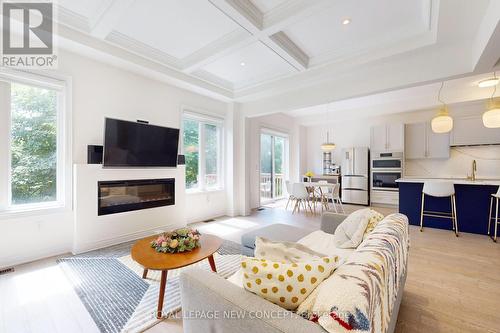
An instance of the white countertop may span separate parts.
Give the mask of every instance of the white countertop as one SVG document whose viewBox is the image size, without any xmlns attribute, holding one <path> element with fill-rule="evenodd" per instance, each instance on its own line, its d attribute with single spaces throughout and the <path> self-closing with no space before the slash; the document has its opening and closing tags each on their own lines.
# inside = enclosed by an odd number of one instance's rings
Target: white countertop
<svg viewBox="0 0 500 333">
<path fill-rule="evenodd" d="M 463 178 L 419 178 L 405 177 L 397 180 L 395 182 L 416 183 L 423 183 L 426 181 L 430 181 L 434 180 L 439 181 L 449 181 L 455 184 L 472 185 L 487 185 L 500 186 L 500 179 L 483 179 L 479 178 L 474 181 Z"/>
</svg>

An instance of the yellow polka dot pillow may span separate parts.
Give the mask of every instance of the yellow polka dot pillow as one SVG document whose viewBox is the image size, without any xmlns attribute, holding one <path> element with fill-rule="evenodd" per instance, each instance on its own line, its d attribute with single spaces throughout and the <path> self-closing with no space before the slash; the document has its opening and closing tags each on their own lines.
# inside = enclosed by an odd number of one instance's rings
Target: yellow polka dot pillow
<svg viewBox="0 0 500 333">
<path fill-rule="evenodd" d="M 338 260 L 337 256 L 314 259 L 302 262 L 292 263 L 269 261 L 265 259 L 259 259 L 247 257 L 243 257 L 241 262 L 243 275 L 244 288 L 286 309 L 291 310 L 296 309 L 305 298 L 324 280 L 329 277 L 337 266 Z"/>
<path fill-rule="evenodd" d="M 384 219 L 384 215 L 372 209 L 370 209 L 370 211 L 368 223 L 363 236 L 363 240 L 372 232 L 377 224 Z"/>
</svg>

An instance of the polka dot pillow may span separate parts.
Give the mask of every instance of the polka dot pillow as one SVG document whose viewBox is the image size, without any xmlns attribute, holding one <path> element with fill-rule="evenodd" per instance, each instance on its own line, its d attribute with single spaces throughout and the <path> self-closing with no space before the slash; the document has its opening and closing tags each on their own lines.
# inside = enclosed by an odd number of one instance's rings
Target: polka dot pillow
<svg viewBox="0 0 500 333">
<path fill-rule="evenodd" d="M 367 238 L 367 237 L 374 229 L 378 223 L 384 219 L 384 215 L 372 209 L 370 209 L 370 215 L 368 223 L 363 236 L 363 240 Z"/>
<path fill-rule="evenodd" d="M 243 275 L 244 288 L 286 309 L 291 310 L 296 309 L 299 305 L 322 281 L 330 276 L 338 265 L 338 256 L 313 259 L 304 262 L 290 263 L 269 261 L 265 259 L 260 259 L 243 257 L 241 262 Z"/>
</svg>

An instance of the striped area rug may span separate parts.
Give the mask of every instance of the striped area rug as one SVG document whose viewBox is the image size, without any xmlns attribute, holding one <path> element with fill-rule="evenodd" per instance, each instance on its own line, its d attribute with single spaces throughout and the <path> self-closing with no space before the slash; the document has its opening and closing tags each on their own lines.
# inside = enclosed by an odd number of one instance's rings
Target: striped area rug
<svg viewBox="0 0 500 333">
<path fill-rule="evenodd" d="M 122 245 L 91 252 L 81 255 L 59 260 L 59 265 L 73 285 L 79 297 L 101 332 L 111 333 L 128 332 L 141 332 L 159 322 L 155 315 L 158 300 L 160 271 L 148 271 L 148 279 L 142 279 L 143 268 L 131 259 L 130 252 L 131 243 Z M 169 271 L 167 277 L 167 284 L 164 301 L 164 315 L 168 316 L 178 311 L 181 307 L 179 281 L 179 275 L 182 270 L 197 267 L 211 272 L 207 259 L 193 265 L 183 268 Z M 233 274 L 239 267 L 241 259 L 239 244 L 225 240 L 223 246 L 214 256 L 217 268 L 218 274 L 226 278 Z"/>
</svg>

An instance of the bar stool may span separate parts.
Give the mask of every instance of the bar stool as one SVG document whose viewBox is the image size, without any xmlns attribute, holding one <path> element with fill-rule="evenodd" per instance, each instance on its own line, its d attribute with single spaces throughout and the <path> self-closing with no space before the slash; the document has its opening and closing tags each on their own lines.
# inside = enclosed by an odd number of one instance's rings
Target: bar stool
<svg viewBox="0 0 500 333">
<path fill-rule="evenodd" d="M 493 220 L 495 225 L 494 230 L 494 236 L 492 237 L 490 236 L 493 240 L 495 243 L 497 240 L 497 228 L 499 223 L 500 225 L 498 213 L 499 209 L 500 191 L 500 185 L 496 194 L 491 194 L 490 205 L 489 217 L 488 224 L 488 235 L 490 235 L 490 230 L 491 220 Z M 494 199 L 496 201 L 495 205 L 496 209 L 495 217 L 491 217 Z"/>
<path fill-rule="evenodd" d="M 438 181 L 428 181 L 424 183 L 422 194 L 421 214 L 420 219 L 420 231 L 423 231 L 423 222 L 424 216 L 452 219 L 452 228 L 458 238 L 458 226 L 456 210 L 455 190 L 452 182 Z M 450 198 L 451 206 L 451 212 L 445 212 L 425 211 L 424 206 L 425 196 L 435 197 L 439 197 L 443 198 L 448 197 Z"/>
</svg>

